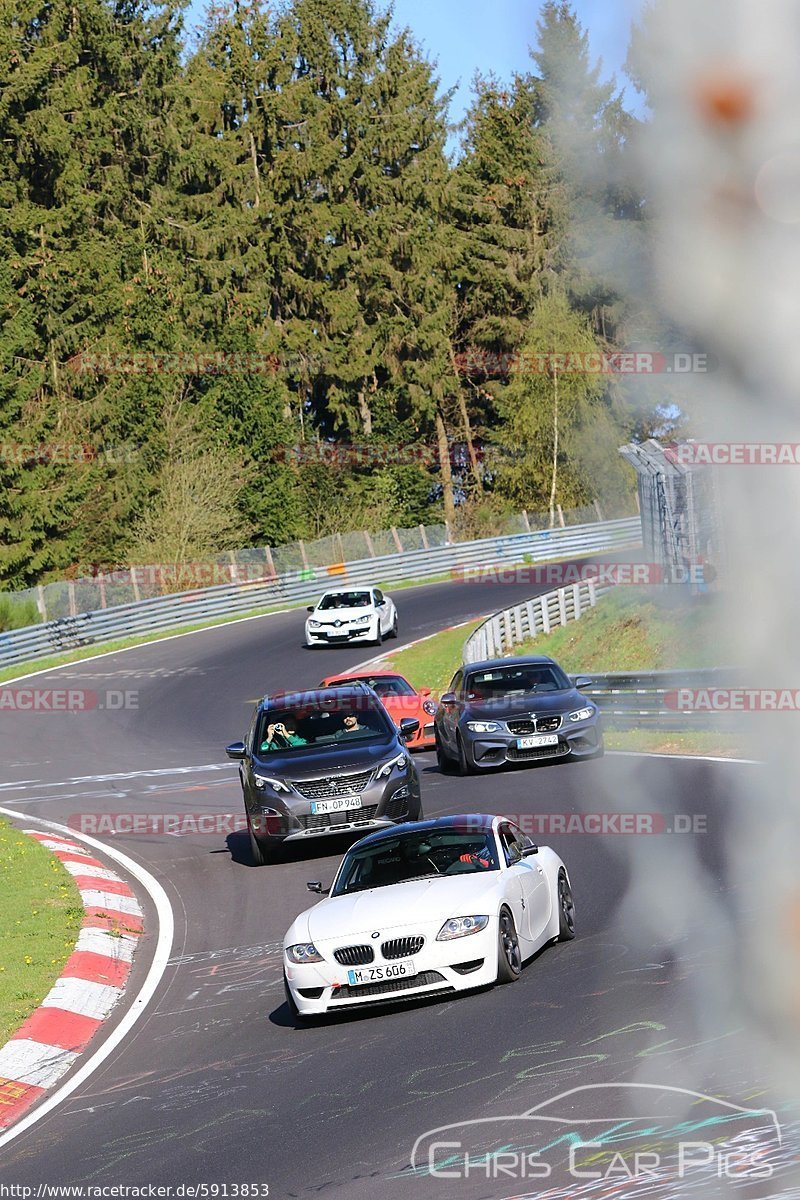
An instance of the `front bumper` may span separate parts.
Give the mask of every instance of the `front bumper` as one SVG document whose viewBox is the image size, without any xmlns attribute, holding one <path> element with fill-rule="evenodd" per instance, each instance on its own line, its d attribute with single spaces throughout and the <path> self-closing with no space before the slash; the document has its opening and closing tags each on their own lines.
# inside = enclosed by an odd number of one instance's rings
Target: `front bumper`
<svg viewBox="0 0 800 1200">
<path fill-rule="evenodd" d="M 375 622 L 366 625 L 334 627 L 334 626 L 321 627 L 316 629 L 306 626 L 306 641 L 308 645 L 319 644 L 345 644 L 349 642 L 368 641 L 376 640 L 377 634 Z"/>
<path fill-rule="evenodd" d="M 353 987 L 348 982 L 348 968 L 337 964 L 332 952 L 340 946 L 370 942 L 370 932 L 349 936 L 329 945 L 316 944 L 325 961 L 314 964 L 292 964 L 284 954 L 284 968 L 289 989 L 300 1015 L 310 1016 L 423 998 L 430 995 L 444 995 L 471 990 L 489 985 L 496 981 L 498 960 L 496 919 L 491 919 L 485 931 L 449 942 L 436 942 L 436 928 L 427 937 L 422 950 L 413 956 L 416 975 Z M 418 930 L 392 930 L 393 936 L 412 935 Z M 387 965 L 377 952 L 374 966 Z"/>
<path fill-rule="evenodd" d="M 356 833 L 363 836 L 375 830 L 389 827 L 399 822 L 416 819 L 420 810 L 420 790 L 417 778 L 410 773 L 387 781 L 373 781 L 361 793 L 362 807 L 334 813 L 316 814 L 312 812 L 312 802 L 298 795 L 288 796 L 284 793 L 259 793 L 257 804 L 245 806 L 252 833 L 261 844 L 304 840 L 310 838 Z"/>
<path fill-rule="evenodd" d="M 517 748 L 518 736 L 510 733 L 478 734 L 462 729 L 462 735 L 470 762 L 477 769 L 488 769 L 506 764 L 529 763 L 571 757 L 575 759 L 590 758 L 596 755 L 602 746 L 602 736 L 597 718 L 566 727 L 562 726 L 554 735 L 559 739 L 555 745 L 521 749 Z"/>
</svg>

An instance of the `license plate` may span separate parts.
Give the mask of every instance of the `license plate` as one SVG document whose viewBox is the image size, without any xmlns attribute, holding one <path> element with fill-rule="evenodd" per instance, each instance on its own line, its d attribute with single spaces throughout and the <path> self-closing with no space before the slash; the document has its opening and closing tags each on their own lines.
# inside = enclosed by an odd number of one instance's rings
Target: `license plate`
<svg viewBox="0 0 800 1200">
<path fill-rule="evenodd" d="M 362 808 L 362 798 L 359 796 L 346 796 L 323 801 L 311 802 L 311 811 L 312 815 L 337 813 Z"/>
<path fill-rule="evenodd" d="M 417 975 L 416 966 L 411 958 L 380 966 L 372 966 L 353 969 L 348 970 L 348 982 L 350 986 L 366 985 L 404 977 Z"/>
<path fill-rule="evenodd" d="M 557 745 L 559 740 L 558 735 L 554 734 L 550 735 L 544 735 L 525 737 L 517 739 L 517 749 L 523 750 L 524 749 Z"/>
</svg>

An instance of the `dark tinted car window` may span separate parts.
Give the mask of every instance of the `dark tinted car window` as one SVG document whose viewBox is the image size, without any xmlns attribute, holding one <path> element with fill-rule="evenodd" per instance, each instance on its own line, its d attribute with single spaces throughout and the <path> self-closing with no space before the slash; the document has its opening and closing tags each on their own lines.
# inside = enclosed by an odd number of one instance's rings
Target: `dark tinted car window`
<svg viewBox="0 0 800 1200">
<path fill-rule="evenodd" d="M 350 705 L 343 701 L 338 702 L 334 708 L 307 706 L 300 708 L 272 709 L 260 714 L 254 752 L 261 755 L 290 753 L 329 747 L 339 744 L 347 745 L 385 739 L 394 729 L 389 727 L 387 720 L 373 703 L 365 703 L 365 697 L 360 697 Z M 352 715 L 356 721 L 347 720 Z"/>
<path fill-rule="evenodd" d="M 492 831 L 422 830 L 399 835 L 361 848 L 355 847 L 346 855 L 331 894 L 335 895 L 411 881 L 415 879 L 478 873 L 500 870 Z"/>
<path fill-rule="evenodd" d="M 555 691 L 571 689 L 572 685 L 563 671 L 555 665 L 520 667 L 504 667 L 472 673 L 466 681 L 467 699 L 472 700 L 492 699 L 497 697 L 542 694 Z"/>
<path fill-rule="evenodd" d="M 371 606 L 372 598 L 369 591 L 348 591 L 350 592 L 333 593 L 324 595 L 319 604 L 318 608 L 325 611 L 340 608 L 350 608 Z"/>
</svg>

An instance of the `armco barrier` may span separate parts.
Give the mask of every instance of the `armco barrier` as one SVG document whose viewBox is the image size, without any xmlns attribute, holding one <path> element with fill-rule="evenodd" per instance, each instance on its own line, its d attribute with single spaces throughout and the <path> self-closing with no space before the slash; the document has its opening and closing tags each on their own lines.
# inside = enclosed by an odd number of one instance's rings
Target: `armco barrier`
<svg viewBox="0 0 800 1200">
<path fill-rule="evenodd" d="M 453 544 L 291 572 L 269 580 L 212 587 L 101 609 L 0 634 L 0 666 L 9 666 L 67 650 L 129 636 L 145 635 L 225 616 L 268 607 L 297 604 L 314 599 L 328 586 L 397 582 L 461 571 L 469 567 L 495 567 L 528 561 L 533 563 L 637 547 L 642 543 L 639 517 Z"/>
<path fill-rule="evenodd" d="M 740 672 L 733 667 L 611 673 L 580 672 L 572 677 L 573 681 L 580 676 L 591 681 L 580 689 L 602 710 L 605 727 L 623 730 L 642 728 L 685 732 L 691 729 L 735 729 L 741 726 L 740 714 L 729 711 L 715 711 L 707 705 L 679 708 L 675 693 L 683 689 L 697 691 L 741 687 Z M 466 640 L 461 654 L 464 664 L 512 655 L 514 647 L 581 617 L 614 585 L 598 587 L 590 580 L 538 596 L 491 615 Z"/>
</svg>

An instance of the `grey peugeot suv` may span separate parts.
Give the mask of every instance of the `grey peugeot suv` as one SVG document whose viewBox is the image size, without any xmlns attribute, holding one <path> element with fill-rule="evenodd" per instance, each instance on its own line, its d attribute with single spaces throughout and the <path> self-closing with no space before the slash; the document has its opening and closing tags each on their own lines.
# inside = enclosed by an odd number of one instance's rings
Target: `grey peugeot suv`
<svg viewBox="0 0 800 1200">
<path fill-rule="evenodd" d="M 336 834 L 363 833 L 422 818 L 419 775 L 404 742 L 419 728 L 416 718 L 403 718 L 398 729 L 373 690 L 364 684 L 266 696 L 256 705 L 245 740 L 226 746 L 227 755 L 238 763 L 254 864 L 263 866 L 277 844 Z"/>
</svg>

